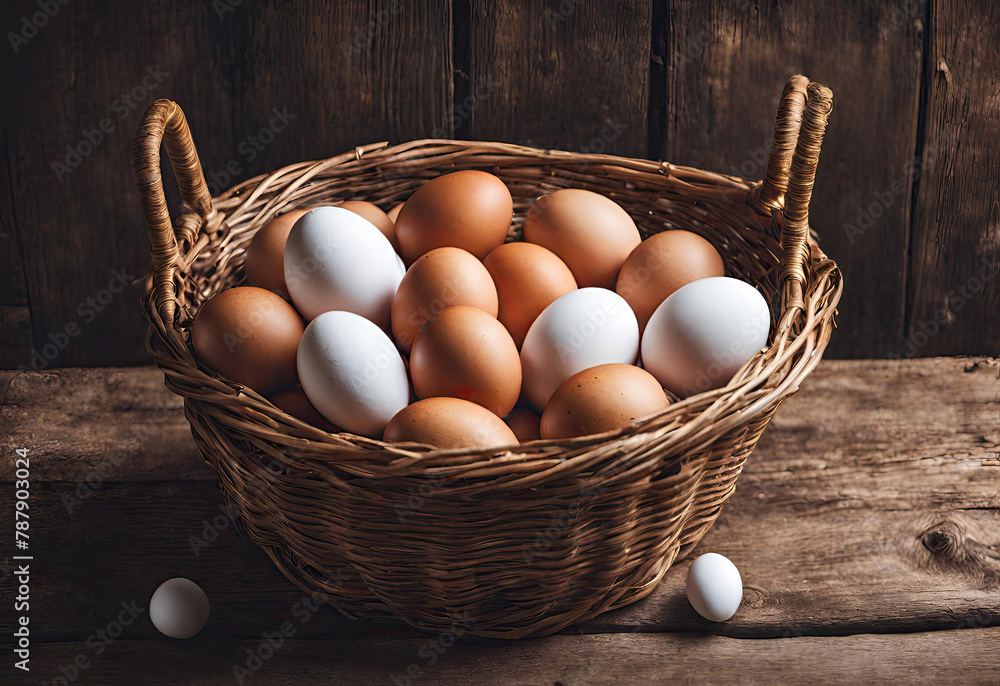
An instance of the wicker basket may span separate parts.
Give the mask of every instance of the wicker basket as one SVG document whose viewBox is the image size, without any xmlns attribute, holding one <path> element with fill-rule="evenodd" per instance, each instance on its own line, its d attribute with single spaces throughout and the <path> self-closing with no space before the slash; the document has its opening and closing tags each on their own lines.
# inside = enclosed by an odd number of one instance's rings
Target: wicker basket
<svg viewBox="0 0 1000 686">
<path fill-rule="evenodd" d="M 151 268 L 142 305 L 150 324 L 146 347 L 164 373 L 167 387 L 184 398 L 185 412 L 202 455 L 219 474 L 221 490 L 237 523 L 293 583 L 352 617 L 403 620 L 422 629 L 509 638 L 544 635 L 647 596 L 676 558 L 691 550 L 719 515 L 747 458 L 775 409 L 816 365 L 829 338 L 842 285 L 838 269 L 808 235 L 808 205 L 832 97 L 829 90 L 796 75 L 781 96 L 765 181 L 757 182 L 659 162 L 480 142 L 423 140 L 393 146 L 370 144 L 330 159 L 291 165 L 211 197 L 182 110 L 170 100 L 159 100 L 146 111 L 132 148 L 132 165 L 151 245 Z M 190 344 L 190 323 L 208 297 L 241 281 L 244 249 L 258 228 L 288 207 L 364 199 L 386 207 L 404 199 L 424 182 L 450 170 L 482 168 L 504 179 L 514 198 L 516 216 L 509 240 L 519 240 L 523 214 L 537 196 L 562 187 L 586 188 L 612 198 L 631 214 L 644 237 L 675 226 L 699 233 L 721 250 L 728 274 L 757 285 L 776 313 L 769 346 L 746 364 L 727 387 L 693 396 L 634 428 L 593 437 L 528 443 L 505 450 L 437 450 L 415 445 L 393 445 L 349 434 L 329 434 L 291 417 L 252 390 L 217 376 L 197 362 Z M 171 224 L 161 179 L 160 144 L 165 144 L 187 211 Z"/>
</svg>

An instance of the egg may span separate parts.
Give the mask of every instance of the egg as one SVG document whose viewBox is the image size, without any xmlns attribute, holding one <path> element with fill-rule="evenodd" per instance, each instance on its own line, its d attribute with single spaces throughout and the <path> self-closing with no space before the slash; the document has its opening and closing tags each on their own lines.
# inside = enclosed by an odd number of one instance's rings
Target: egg
<svg viewBox="0 0 1000 686">
<path fill-rule="evenodd" d="M 666 409 L 670 403 L 658 381 L 649 373 L 633 365 L 621 364 L 603 364 L 576 373 L 560 385 L 546 405 L 541 418 L 540 434 L 543 439 L 558 439 L 597 434 L 630 426 L 638 420 Z"/>
<path fill-rule="evenodd" d="M 246 248 L 244 266 L 246 280 L 249 285 L 265 288 L 285 298 L 289 298 L 285 282 L 283 256 L 287 237 L 294 223 L 309 211 L 304 209 L 293 209 L 282 214 L 273 219 L 259 229 Z"/>
<path fill-rule="evenodd" d="M 628 256 L 641 241 L 639 232 L 629 214 L 612 200 L 596 193 L 581 189 L 562 189 L 538 198 L 526 215 L 523 231 L 525 241 L 543 246 L 559 256 L 571 271 L 579 287 L 598 287 L 614 290 L 619 271 Z"/>
<path fill-rule="evenodd" d="M 518 440 L 505 423 L 493 413 L 479 405 L 465 400 L 449 397 L 435 397 L 422 400 L 408 406 L 392 418 L 385 430 L 384 441 L 389 442 L 409 442 L 427 444 L 440 449 L 453 449 L 472 448 L 487 449 L 517 444 Z"/>
<path fill-rule="evenodd" d="M 297 368 L 302 387 L 309 401 L 331 423 L 353 433 L 374 437 L 380 435 L 388 421 L 409 402 L 409 384 L 403 360 L 386 333 L 373 323 L 357 314 L 343 311 L 331 311 L 319 315 L 307 326 L 298 349 Z"/>
<path fill-rule="evenodd" d="M 509 331 L 516 345 L 520 349 L 529 328 L 540 313 L 557 298 L 577 288 L 577 284 L 572 273 L 563 261 L 548 249 L 531 243 L 515 242 L 501 245 L 488 254 L 483 263 L 495 283 L 499 301 L 498 319 Z"/>
<path fill-rule="evenodd" d="M 200 308 L 191 327 L 191 342 L 197 356 L 203 363 L 221 376 L 249 387 L 260 394 L 266 395 L 296 383 L 296 353 L 304 328 L 303 320 L 289 303 L 273 292 L 258 287 L 246 286 L 222 291 L 209 299 Z"/>
<path fill-rule="evenodd" d="M 405 264 L 410 265 L 420 256 L 433 249 L 443 247 L 459 247 L 481 260 L 491 251 L 503 243 L 507 235 L 513 215 L 513 202 L 509 191 L 504 183 L 494 175 L 476 170 L 464 170 L 443 175 L 424 184 L 405 203 L 396 220 L 396 234 Z"/>
<path fill-rule="evenodd" d="M 394 223 L 396 222 L 399 214 L 404 204 L 403 202 L 398 203 L 388 210 L 387 215 Z"/>
<path fill-rule="evenodd" d="M 403 274 L 398 257 L 387 239 L 376 227 L 358 214 L 338 207 L 322 207 L 311 211 L 298 220 L 289 233 L 284 252 L 284 268 L 287 287 L 296 308 L 309 322 L 323 312 L 338 310 L 352 312 L 368 319 L 383 327 L 388 327 L 391 304 Z"/>
<path fill-rule="evenodd" d="M 369 202 L 352 200 L 343 202 L 337 207 L 351 211 L 366 219 L 373 225 L 387 238 L 394 249 L 398 252 L 398 245 L 395 233 L 394 221 L 388 215 L 375 205 Z"/>
<path fill-rule="evenodd" d="M 771 320 L 769 308 L 763 296 L 752 286 L 740 280 L 727 277 L 712 277 L 698 280 L 681 287 L 664 301 L 653 313 L 643 334 L 641 349 L 643 365 L 665 388 L 682 398 L 726 385 L 740 368 L 767 344 Z"/>
<path fill-rule="evenodd" d="M 686 590 L 688 599 L 695 611 L 704 618 L 714 622 L 723 622 L 729 619 L 736 613 L 742 600 L 743 592 L 742 578 L 736 566 L 725 556 L 715 553 L 707 553 L 698 557 L 689 568 L 686 580 Z"/>
<path fill-rule="evenodd" d="M 635 317 L 628 305 L 620 296 L 606 289 L 591 287 L 572 291 L 562 296 L 546 307 L 530 327 L 521 350 L 521 360 L 524 396 L 536 410 L 543 410 L 553 393 L 564 381 L 578 372 L 598 365 L 610 363 L 635 364 L 639 348 L 638 324 Z"/>
<path fill-rule="evenodd" d="M 723 260 L 712 244 L 697 234 L 681 230 L 669 230 L 657 234 L 640 243 L 632 252 L 622 266 L 617 279 L 616 292 L 628 302 L 636 315 L 641 334 L 654 310 L 668 297 L 679 288 L 695 280 L 711 277 L 720 277 L 725 275 Z"/>
<path fill-rule="evenodd" d="M 336 433 L 340 430 L 333 425 L 320 414 L 308 399 L 300 385 L 295 385 L 272 395 L 268 398 L 271 403 L 288 414 L 308 424 L 332 433 Z"/>
<path fill-rule="evenodd" d="M 521 383 L 521 368 L 517 349 L 507 330 L 493 316 L 475 307 L 461 305 L 446 308 L 428 320 L 415 339 L 409 361 L 414 391 L 422 399 L 439 396 L 462 398 L 481 405 L 500 417 L 508 415 L 519 398 Z"/>
<path fill-rule="evenodd" d="M 541 419 L 538 414 L 530 409 L 521 407 L 517 407 L 506 417 L 505 422 L 517 438 L 522 443 L 540 439 L 540 423 Z"/>
<path fill-rule="evenodd" d="M 458 305 L 467 305 L 479 308 L 494 318 L 498 312 L 498 294 L 490 274 L 480 261 L 469 253 L 458 248 L 445 247 L 432 250 L 418 258 L 407 272 L 400 284 L 392 304 L 391 315 L 391 325 L 394 338 L 404 351 L 409 352 L 416 334 L 427 320 L 447 307 Z"/>
<path fill-rule="evenodd" d="M 194 582 L 182 577 L 175 577 L 164 582 L 155 590 L 148 604 L 149 617 L 154 626 L 161 634 L 174 639 L 188 639 L 198 634 L 207 622 L 210 612 L 209 600 L 203 590 Z"/>
</svg>

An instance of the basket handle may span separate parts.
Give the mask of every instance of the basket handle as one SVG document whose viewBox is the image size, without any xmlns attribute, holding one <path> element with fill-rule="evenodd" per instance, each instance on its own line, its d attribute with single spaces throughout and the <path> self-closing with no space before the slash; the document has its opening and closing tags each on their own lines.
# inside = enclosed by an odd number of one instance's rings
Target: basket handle
<svg viewBox="0 0 1000 686">
<path fill-rule="evenodd" d="M 152 268 L 153 292 L 157 294 L 157 310 L 168 329 L 173 325 L 176 303 L 176 296 L 173 278 L 175 266 L 179 256 L 178 237 L 173 228 L 165 195 L 160 167 L 160 145 L 165 145 L 185 207 L 197 213 L 204 224 L 213 212 L 212 201 L 186 119 L 180 106 L 168 99 L 159 99 L 146 110 L 134 139 L 131 152 L 132 169 L 149 237 Z"/>
<path fill-rule="evenodd" d="M 810 256 L 808 240 L 809 224 L 809 208 L 821 146 L 832 107 L 832 91 L 817 83 L 811 83 L 805 76 L 795 75 L 786 84 L 779 102 L 766 176 L 758 194 L 761 205 L 775 209 L 784 207 L 781 234 L 782 255 L 779 270 L 779 281 L 782 285 L 786 310 L 803 307 L 802 297 Z"/>
</svg>

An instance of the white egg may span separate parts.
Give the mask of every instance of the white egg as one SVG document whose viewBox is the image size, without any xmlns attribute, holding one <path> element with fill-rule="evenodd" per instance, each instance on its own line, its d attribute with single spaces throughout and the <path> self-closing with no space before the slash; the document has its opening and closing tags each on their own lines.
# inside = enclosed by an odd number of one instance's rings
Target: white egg
<svg viewBox="0 0 1000 686">
<path fill-rule="evenodd" d="M 711 621 L 718 622 L 726 621 L 735 614 L 742 600 L 743 588 L 741 576 L 735 565 L 725 556 L 715 553 L 707 553 L 700 556 L 694 561 L 689 569 L 686 581 L 686 589 L 689 602 L 699 615 Z"/>
<path fill-rule="evenodd" d="M 682 398 L 725 385 L 744 364 L 766 345 L 771 321 L 769 308 L 763 296 L 752 286 L 742 281 L 727 277 L 709 277 L 686 284 L 671 295 L 654 311 L 643 334 L 641 355 L 644 367 L 667 389 Z"/>
<path fill-rule="evenodd" d="M 403 275 L 399 259 L 388 240 L 374 225 L 351 211 L 335 207 L 321 207 L 308 212 L 295 223 L 288 236 L 284 253 L 284 269 L 287 288 L 295 306 L 308 322 L 323 312 L 338 310 L 356 313 L 382 326 L 388 326 L 391 304 Z"/>
<path fill-rule="evenodd" d="M 182 639 L 193 637 L 203 628 L 208 619 L 210 610 L 208 598 L 199 586 L 186 578 L 176 577 L 163 582 L 156 590 L 149 602 L 149 616 L 153 624 L 159 632 L 171 638 Z"/>
<path fill-rule="evenodd" d="M 634 364 L 637 358 L 639 345 L 639 331 L 636 317 L 624 298 L 609 290 L 595 287 L 588 287 L 566 293 L 546 307 L 531 325 L 525 337 L 521 354 L 523 389 L 526 397 L 536 410 L 541 411 L 557 388 L 572 375 L 594 366 L 609 363 Z"/>
<path fill-rule="evenodd" d="M 404 363 L 398 351 L 386 333 L 372 322 L 356 314 L 343 311 L 332 311 L 318 315 L 306 328 L 297 350 L 297 371 L 304 393 L 319 412 L 335 425 L 349 432 L 370 436 L 379 436 L 391 418 L 409 403 L 409 383 Z"/>
</svg>

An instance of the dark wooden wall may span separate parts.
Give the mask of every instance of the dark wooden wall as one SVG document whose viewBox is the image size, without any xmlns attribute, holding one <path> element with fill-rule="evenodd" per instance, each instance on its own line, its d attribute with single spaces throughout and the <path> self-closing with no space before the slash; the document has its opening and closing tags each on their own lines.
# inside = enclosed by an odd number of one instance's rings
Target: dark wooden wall
<svg viewBox="0 0 1000 686">
<path fill-rule="evenodd" d="M 145 273 L 147 246 L 129 170 L 129 145 L 144 108 L 159 97 L 171 97 L 185 107 L 207 175 L 222 187 L 294 161 L 331 156 L 364 142 L 434 136 L 497 140 L 654 158 L 760 179 L 780 88 L 790 74 L 803 73 L 835 90 L 835 109 L 821 161 L 811 217 L 827 252 L 843 266 L 846 286 L 830 357 L 862 357 L 995 354 L 1000 350 L 1000 190 L 1000 7 L 992 0 L 855 0 L 812 2 L 661 0 L 586 1 L 460 0 L 105 2 L 69 0 L 41 25 L 39 0 L 5 0 L 0 7 L 2 102 L 0 141 L 0 367 L 31 366 L 57 366 L 146 363 L 138 285 L 119 290 L 115 282 Z M 271 122 L 275 108 L 294 116 L 259 152 L 246 142 Z M 86 151 L 73 170 L 56 172 L 53 162 L 66 163 L 67 145 Z M 85 143 L 105 118 L 107 131 L 89 152 Z"/>
</svg>

